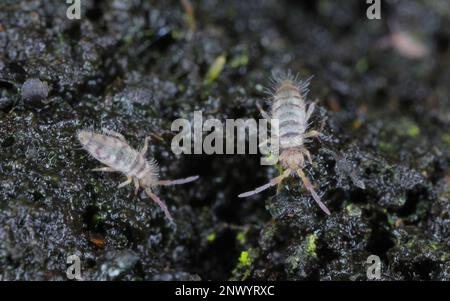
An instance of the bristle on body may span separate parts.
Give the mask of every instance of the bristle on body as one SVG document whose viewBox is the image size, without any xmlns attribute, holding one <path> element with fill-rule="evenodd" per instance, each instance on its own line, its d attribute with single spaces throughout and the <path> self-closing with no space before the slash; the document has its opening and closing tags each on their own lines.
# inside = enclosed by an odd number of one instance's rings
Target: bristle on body
<svg viewBox="0 0 450 301">
<path fill-rule="evenodd" d="M 135 195 L 141 186 L 150 198 L 159 205 L 169 220 L 173 220 L 164 202 L 151 191 L 155 186 L 162 185 L 176 185 L 188 183 L 198 179 L 198 176 L 194 176 L 183 179 L 171 180 L 159 180 L 158 171 L 158 164 L 154 159 L 146 160 L 145 156 L 148 148 L 149 137 L 145 138 L 144 145 L 139 152 L 130 146 L 122 135 L 110 130 L 104 129 L 102 134 L 97 133 L 86 130 L 81 130 L 77 132 L 77 137 L 81 145 L 88 153 L 107 167 L 94 168 L 94 171 L 110 172 L 113 171 L 122 172 L 128 179 L 117 187 L 119 188 L 124 187 L 133 182 L 135 187 Z"/>
</svg>

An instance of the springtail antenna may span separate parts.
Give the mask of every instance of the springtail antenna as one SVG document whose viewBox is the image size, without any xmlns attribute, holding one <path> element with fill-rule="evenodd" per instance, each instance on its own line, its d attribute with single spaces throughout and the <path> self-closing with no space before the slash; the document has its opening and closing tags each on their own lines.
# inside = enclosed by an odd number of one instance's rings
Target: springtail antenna
<svg viewBox="0 0 450 301">
<path fill-rule="evenodd" d="M 179 185 L 191 182 L 196 180 L 200 177 L 197 175 L 196 176 L 192 176 L 187 178 L 172 180 L 159 180 L 157 183 L 157 185 L 167 186 L 172 185 Z"/>
</svg>

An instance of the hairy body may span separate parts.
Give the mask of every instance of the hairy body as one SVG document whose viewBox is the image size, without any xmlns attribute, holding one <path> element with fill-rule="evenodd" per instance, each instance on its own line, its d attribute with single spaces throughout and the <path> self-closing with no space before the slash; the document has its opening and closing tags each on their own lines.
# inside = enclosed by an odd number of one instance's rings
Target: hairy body
<svg viewBox="0 0 450 301">
<path fill-rule="evenodd" d="M 315 191 L 313 186 L 302 170 L 305 165 L 305 156 L 312 165 L 311 155 L 304 144 L 306 143 L 308 138 L 317 137 L 321 134 L 314 130 L 308 131 L 308 122 L 315 108 L 315 104 L 311 103 L 307 108 L 305 101 L 308 90 L 309 81 L 298 81 L 289 74 L 281 78 L 275 79 L 275 89 L 273 92 L 271 107 L 271 116 L 265 112 L 260 108 L 264 118 L 268 120 L 278 120 L 278 134 L 280 153 L 279 159 L 284 169 L 283 173 L 266 184 L 251 191 L 239 195 L 239 197 L 246 197 L 251 196 L 280 183 L 285 178 L 295 173 L 300 177 L 306 188 L 311 194 L 313 198 L 322 210 L 329 215 L 330 213 L 326 206 L 322 203 L 319 196 Z M 272 129 L 275 125 L 272 122 Z"/>
<path fill-rule="evenodd" d="M 187 183 L 198 179 L 198 176 L 194 176 L 183 179 L 173 180 L 159 180 L 157 164 L 155 160 L 146 160 L 145 155 L 148 149 L 148 145 L 149 137 L 145 138 L 144 146 L 139 152 L 130 146 L 122 135 L 113 131 L 104 129 L 104 134 L 83 130 L 78 132 L 77 137 L 84 149 L 96 159 L 107 166 L 96 168 L 93 171 L 110 172 L 122 172 L 128 179 L 117 187 L 121 188 L 133 182 L 135 187 L 135 193 L 136 195 L 140 187 L 143 188 L 147 195 L 161 207 L 168 219 L 173 220 L 164 202 L 159 199 L 151 190 L 158 185 L 174 185 Z"/>
</svg>

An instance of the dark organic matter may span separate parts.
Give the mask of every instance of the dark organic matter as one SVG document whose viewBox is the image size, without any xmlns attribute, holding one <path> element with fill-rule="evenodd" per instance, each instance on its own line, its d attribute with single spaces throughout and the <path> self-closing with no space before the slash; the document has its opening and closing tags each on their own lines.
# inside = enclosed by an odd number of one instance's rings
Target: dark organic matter
<svg viewBox="0 0 450 301">
<path fill-rule="evenodd" d="M 365 1 L 272 1 L 192 1 L 194 11 L 186 12 L 179 1 L 81 1 L 85 7 L 80 21 L 67 20 L 65 1 L 7 0 L 0 3 L 0 280 L 66 280 L 67 256 L 80 256 L 82 277 L 87 280 L 196 280 L 200 279 L 273 280 L 365 280 L 368 255 L 378 255 L 382 263 L 382 280 L 450 280 L 450 59 L 450 4 L 446 1 L 383 1 L 382 20 L 366 20 Z M 332 214 L 327 217 L 316 205 L 297 177 L 287 178 L 282 185 L 243 201 L 236 195 L 263 184 L 278 175 L 277 168 L 260 166 L 258 155 L 175 155 L 170 151 L 171 123 L 175 118 L 191 118 L 194 110 L 202 109 L 203 118 L 258 118 L 257 102 L 263 103 L 270 73 L 289 69 L 305 78 L 314 75 L 309 96 L 320 99 L 312 120 L 314 127 L 324 126 L 324 137 L 308 145 L 316 166 L 307 165 L 304 170 Z M 97 130 L 103 126 L 124 134 L 131 145 L 138 145 L 150 134 L 153 138 L 148 151 L 160 163 L 162 176 L 169 179 L 199 173 L 200 179 L 192 184 L 160 191 L 176 223 L 168 223 L 161 211 L 142 194 L 134 196 L 132 189 L 115 189 L 122 176 L 90 172 L 98 163 L 85 153 L 76 140 L 76 131 L 87 128 Z M 37 78 L 49 87 L 29 90 L 29 78 Z M 404 48 L 427 49 L 412 56 Z M 38 99 L 37 106 L 25 100 Z"/>
</svg>

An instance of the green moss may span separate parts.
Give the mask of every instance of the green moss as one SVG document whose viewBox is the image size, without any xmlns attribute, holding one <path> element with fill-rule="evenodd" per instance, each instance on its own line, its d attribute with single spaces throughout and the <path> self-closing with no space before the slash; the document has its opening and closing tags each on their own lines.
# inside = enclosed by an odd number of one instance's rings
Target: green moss
<svg viewBox="0 0 450 301">
<path fill-rule="evenodd" d="M 106 216 L 101 214 L 95 214 L 93 217 L 94 224 L 97 224 L 105 221 L 106 220 Z"/>
<path fill-rule="evenodd" d="M 267 162 L 273 162 L 275 165 L 276 160 L 275 162 L 275 157 L 271 152 L 270 154 L 265 157 L 267 158 L 265 158 Z"/>
<path fill-rule="evenodd" d="M 398 219 L 396 215 L 391 214 L 387 214 L 387 220 L 390 226 L 394 226 L 397 220 Z"/>
<path fill-rule="evenodd" d="M 268 249 L 272 244 L 274 241 L 274 239 L 277 227 L 274 223 L 268 223 L 261 231 L 259 242 L 260 247 L 264 250 Z"/>
<path fill-rule="evenodd" d="M 442 139 L 445 144 L 450 147 L 450 134 L 444 134 L 443 136 L 442 134 Z"/>
<path fill-rule="evenodd" d="M 413 241 L 412 239 L 408 241 L 405 245 L 407 248 L 411 249 L 414 245 L 414 239 Z"/>
<path fill-rule="evenodd" d="M 207 241 L 210 242 L 211 242 L 215 241 L 216 237 L 216 234 L 214 233 L 210 233 L 207 237 Z"/>
<path fill-rule="evenodd" d="M 246 240 L 246 236 L 244 231 L 239 232 L 236 237 L 236 238 L 241 244 L 245 244 Z"/>
<path fill-rule="evenodd" d="M 357 72 L 361 74 L 366 72 L 368 69 L 369 65 L 367 59 L 363 57 L 364 58 L 360 58 L 355 65 L 355 68 Z"/>
<path fill-rule="evenodd" d="M 230 280 L 238 281 L 238 280 L 242 281 L 245 280 L 250 277 L 252 270 L 252 264 L 257 256 L 258 256 L 258 254 L 257 250 L 251 248 L 245 251 L 242 251 L 239 257 L 237 265 L 233 271 L 232 272 L 232 276 Z"/>
<path fill-rule="evenodd" d="M 417 125 L 414 125 L 410 126 L 407 130 L 407 135 L 414 138 L 414 137 L 418 137 L 416 136 L 420 135 L 420 129 Z"/>
<path fill-rule="evenodd" d="M 440 259 L 442 262 L 446 262 L 450 260 L 450 253 L 446 252 L 445 252 L 441 255 Z"/>
<path fill-rule="evenodd" d="M 288 269 L 289 273 L 295 273 L 295 272 L 298 268 L 301 262 L 302 258 L 296 253 L 292 255 L 288 257 L 287 257 L 285 262 Z"/>
<path fill-rule="evenodd" d="M 318 238 L 316 234 L 311 234 L 307 236 L 306 251 L 309 255 L 316 256 L 317 256 L 316 251 L 317 246 L 316 245 L 317 238 Z"/>
<path fill-rule="evenodd" d="M 151 28 L 150 28 L 148 29 L 147 29 L 143 31 L 143 35 L 148 38 L 152 37 L 155 33 L 155 30 Z"/>
<path fill-rule="evenodd" d="M 218 78 L 222 71 L 225 65 L 226 61 L 226 56 L 222 54 L 216 58 L 210 67 L 206 75 L 204 80 L 204 84 L 210 84 L 212 83 Z"/>
<path fill-rule="evenodd" d="M 172 31 L 171 32 L 171 37 L 176 40 L 180 40 L 184 37 L 184 33 L 182 31 L 174 30 Z"/>
<path fill-rule="evenodd" d="M 241 66 L 244 66 L 248 64 L 249 60 L 248 54 L 246 52 L 242 54 L 233 58 L 230 62 L 230 66 L 233 68 L 237 68 Z"/>
<path fill-rule="evenodd" d="M 249 252 L 247 251 L 242 251 L 239 258 L 239 264 L 243 265 L 244 266 L 250 266 L 251 264 L 251 262 L 249 258 Z"/>
<path fill-rule="evenodd" d="M 407 136 L 413 138 L 415 138 L 419 136 L 421 132 L 420 128 L 418 126 L 415 122 L 411 120 L 406 118 L 401 118 L 396 126 L 398 135 L 403 136 Z"/>
<path fill-rule="evenodd" d="M 135 37 L 131 34 L 128 34 L 123 37 L 123 41 L 126 46 L 131 46 L 133 42 L 134 38 Z"/>
<path fill-rule="evenodd" d="M 361 216 L 361 209 L 353 204 L 350 204 L 346 206 L 346 210 L 348 215 L 351 216 Z"/>
<path fill-rule="evenodd" d="M 384 152 L 387 153 L 391 154 L 396 152 L 396 146 L 390 143 L 385 142 L 381 141 L 378 144 L 379 149 Z"/>
<path fill-rule="evenodd" d="M 438 242 L 434 242 L 434 241 L 430 243 L 430 246 L 432 250 L 437 250 L 441 247 L 440 246 Z"/>
<path fill-rule="evenodd" d="M 314 233 L 308 235 L 302 245 L 295 249 L 295 251 L 291 255 L 286 258 L 285 263 L 287 267 L 288 274 L 295 274 L 301 266 L 308 262 L 317 260 L 317 242 L 318 236 Z"/>
</svg>

